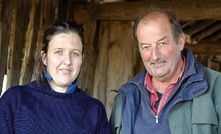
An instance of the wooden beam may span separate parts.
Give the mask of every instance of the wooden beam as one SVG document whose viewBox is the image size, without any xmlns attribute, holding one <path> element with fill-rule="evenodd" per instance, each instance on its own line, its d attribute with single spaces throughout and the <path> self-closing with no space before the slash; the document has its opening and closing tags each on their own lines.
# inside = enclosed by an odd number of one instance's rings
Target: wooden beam
<svg viewBox="0 0 221 134">
<path fill-rule="evenodd" d="M 199 40 L 201 40 L 206 37 L 210 35 L 212 35 L 212 33 L 214 33 L 220 29 L 221 29 L 221 25 L 219 24 L 217 25 L 215 25 L 209 28 L 207 28 L 207 29 L 204 33 L 204 31 L 199 34 L 196 36 L 193 37 L 198 41 Z"/>
<path fill-rule="evenodd" d="M 215 56 L 213 60 L 213 61 L 221 64 L 221 55 L 217 55 L 219 56 Z"/>
<path fill-rule="evenodd" d="M 164 1 L 136 1 L 134 2 L 116 2 L 101 4 L 99 4 L 98 11 L 96 14 L 97 19 L 100 20 L 135 20 L 137 16 L 143 12 L 147 11 L 149 8 L 154 7 L 168 8 L 169 9 L 176 14 L 179 20 L 182 21 L 192 21 L 197 20 L 212 19 L 216 19 L 220 20 L 221 18 L 221 14 L 219 14 L 221 11 L 221 1 L 211 1 L 213 2 L 207 1 L 203 2 L 195 1 L 170 1 L 172 2 Z M 82 21 L 87 21 L 89 18 L 90 11 L 89 4 L 76 4 L 75 7 L 74 13 L 77 18 Z"/>
<path fill-rule="evenodd" d="M 186 22 L 180 22 L 181 28 L 184 29 L 190 25 L 194 24 L 196 22 L 194 21 L 190 21 Z"/>
<path fill-rule="evenodd" d="M 194 24 L 194 26 L 193 27 L 188 29 L 188 30 L 185 31 L 186 34 L 191 35 L 192 35 L 202 30 L 203 30 L 208 26 L 216 22 L 216 20 L 206 20 L 201 23 L 199 24 Z"/>
<path fill-rule="evenodd" d="M 215 55 L 220 55 L 221 53 L 221 42 L 214 42 L 210 41 L 208 42 L 203 42 L 196 44 L 186 44 L 185 47 L 190 49 L 194 54 L 200 54 Z"/>
<path fill-rule="evenodd" d="M 211 36 L 211 41 L 216 41 L 220 39 L 221 37 L 221 33 L 216 33 L 216 36 L 215 34 L 212 38 Z"/>
</svg>

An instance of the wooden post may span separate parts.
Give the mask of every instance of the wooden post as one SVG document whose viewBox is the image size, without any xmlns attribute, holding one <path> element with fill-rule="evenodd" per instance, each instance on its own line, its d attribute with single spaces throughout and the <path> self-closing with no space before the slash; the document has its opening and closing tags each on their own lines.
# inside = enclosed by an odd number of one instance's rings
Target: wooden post
<svg viewBox="0 0 221 134">
<path fill-rule="evenodd" d="M 35 55 L 37 43 L 38 33 L 38 31 L 40 23 L 40 16 L 41 8 L 40 10 L 41 2 L 38 0 L 33 0 L 31 4 L 30 11 L 31 12 L 30 19 L 29 21 L 25 39 L 24 53 L 22 63 L 20 75 L 19 84 L 24 84 L 30 82 L 32 79 L 32 77 L 34 69 L 35 61 Z"/>
<path fill-rule="evenodd" d="M 7 72 L 7 78 L 8 76 L 7 86 L 9 86 L 18 85 L 19 83 L 20 74 L 22 62 L 21 60 L 23 55 L 23 50 L 25 42 L 25 32 L 27 31 L 28 19 L 29 13 L 30 1 L 28 0 L 15 0 L 14 3 L 15 3 L 12 15 L 13 14 L 11 26 L 12 27 L 11 31 L 9 47 L 9 54 Z M 21 33 L 22 31 L 22 35 Z"/>
<path fill-rule="evenodd" d="M 1 37 L 0 52 L 0 70 L 0 83 L 3 83 L 3 79 L 5 74 L 6 74 L 7 63 L 8 51 L 8 46 L 10 39 L 10 37 L 9 39 L 11 29 L 10 24 L 12 23 L 11 20 L 13 5 L 13 0 L 2 0 L 1 3 L 1 8 L 0 19 L 2 23 L 1 31 L 5 34 L 2 34 Z M 0 84 L 0 89 L 2 89 L 3 84 Z M 3 5 L 5 6 L 2 6 Z"/>
<path fill-rule="evenodd" d="M 96 46 L 96 44 L 94 44 L 96 38 L 97 20 L 97 10 L 98 2 L 93 0 L 92 0 L 90 4 L 90 9 L 89 7 L 90 13 L 90 14 L 86 15 L 90 18 L 87 22 L 83 22 L 77 18 L 75 18 L 76 21 L 80 23 L 84 23 L 84 35 L 86 44 L 85 47 L 85 57 L 83 65 L 83 69 L 82 67 L 81 72 L 79 75 L 79 86 L 86 91 L 89 95 L 93 96 L 94 89 L 92 89 L 94 82 L 93 84 L 94 78 L 94 72 L 96 63 L 96 56 L 94 46 Z"/>
</svg>

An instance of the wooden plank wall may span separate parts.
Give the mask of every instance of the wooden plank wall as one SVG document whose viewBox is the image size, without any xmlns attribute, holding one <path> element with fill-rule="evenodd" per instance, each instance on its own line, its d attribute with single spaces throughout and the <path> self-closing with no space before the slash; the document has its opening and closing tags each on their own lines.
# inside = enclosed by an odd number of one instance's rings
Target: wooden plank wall
<svg viewBox="0 0 221 134">
<path fill-rule="evenodd" d="M 62 20 L 76 20 L 83 24 L 85 31 L 85 40 L 87 44 L 85 47 L 85 57 L 83 63 L 82 69 L 79 76 L 79 86 L 90 95 L 101 100 L 106 107 L 108 117 L 110 114 L 113 101 L 116 94 L 111 90 L 116 90 L 124 83 L 134 76 L 137 72 L 141 70 L 143 66 L 132 35 L 132 27 L 134 22 L 125 18 L 125 20 L 116 20 L 113 18 L 104 19 L 104 17 L 100 19 L 96 16 L 99 11 L 95 6 L 78 6 L 71 0 L 0 0 L 0 61 L 0 89 L 2 89 L 2 83 L 4 74 L 7 74 L 8 78 L 7 87 L 19 84 L 24 84 L 29 82 L 34 79 L 34 66 L 38 64 L 35 61 L 35 53 L 41 44 L 41 40 L 43 29 L 57 19 Z M 195 55 L 204 65 L 219 71 L 221 71 L 220 64 L 220 57 L 215 55 L 208 55 Z M 113 12 L 112 8 L 109 12 Z M 107 15 L 107 12 L 103 13 Z"/>
<path fill-rule="evenodd" d="M 99 29 L 99 37 L 97 57 L 94 83 L 94 96 L 102 100 L 102 102 L 105 102 L 106 108 L 108 115 L 110 114 L 111 108 L 114 98 L 116 94 L 112 90 L 117 90 L 121 85 L 131 78 L 134 74 L 135 68 L 134 68 L 139 60 L 137 60 L 138 58 L 136 46 L 133 38 L 132 37 L 132 28 L 133 22 L 127 21 L 101 21 Z"/>
</svg>

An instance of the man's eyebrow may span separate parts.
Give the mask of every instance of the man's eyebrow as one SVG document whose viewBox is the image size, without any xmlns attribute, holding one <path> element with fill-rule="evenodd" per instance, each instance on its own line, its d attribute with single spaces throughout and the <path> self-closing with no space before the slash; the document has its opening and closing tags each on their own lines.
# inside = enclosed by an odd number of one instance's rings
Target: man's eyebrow
<svg viewBox="0 0 221 134">
<path fill-rule="evenodd" d="M 168 37 L 165 36 L 163 37 L 156 42 L 159 42 L 164 40 Z M 139 43 L 139 45 L 150 45 L 150 43 Z"/>
<path fill-rule="evenodd" d="M 159 41 L 157 42 L 162 41 L 168 37 L 165 36 L 163 37 L 162 38 L 158 40 Z"/>
</svg>

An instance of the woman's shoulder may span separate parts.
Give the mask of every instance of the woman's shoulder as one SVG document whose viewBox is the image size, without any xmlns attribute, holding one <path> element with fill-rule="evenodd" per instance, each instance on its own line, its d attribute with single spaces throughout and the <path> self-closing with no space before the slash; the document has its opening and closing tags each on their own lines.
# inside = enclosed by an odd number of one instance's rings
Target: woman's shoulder
<svg viewBox="0 0 221 134">
<path fill-rule="evenodd" d="M 4 99 L 12 99 L 17 98 L 22 95 L 26 94 L 31 91 L 30 88 L 31 88 L 30 84 L 36 83 L 34 82 L 30 82 L 30 83 L 23 85 L 16 85 L 9 88 L 5 91 L 1 98 L 1 100 Z"/>
<path fill-rule="evenodd" d="M 82 96 L 85 96 L 81 99 L 84 99 L 81 101 L 85 102 L 90 106 L 95 106 L 99 108 L 99 107 L 103 108 L 104 106 L 102 102 L 98 99 L 89 95 L 84 91 L 80 89 L 81 91 L 79 92 L 85 92 L 83 93 L 84 95 Z"/>
</svg>

